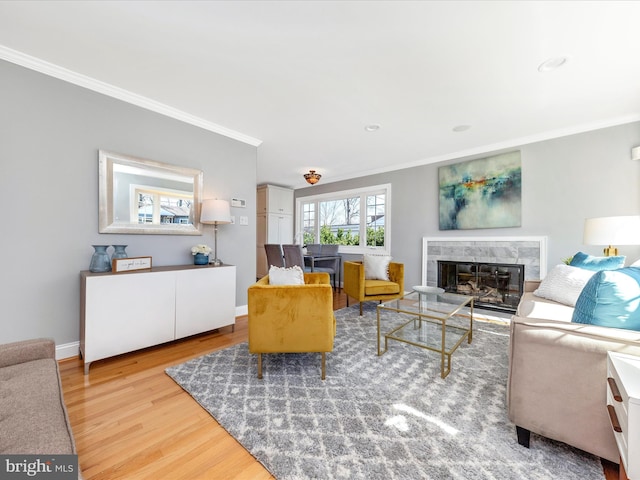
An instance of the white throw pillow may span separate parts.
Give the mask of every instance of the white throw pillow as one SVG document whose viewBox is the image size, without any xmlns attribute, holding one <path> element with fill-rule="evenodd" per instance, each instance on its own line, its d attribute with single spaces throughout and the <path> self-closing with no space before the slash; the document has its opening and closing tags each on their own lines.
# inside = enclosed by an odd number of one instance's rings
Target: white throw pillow
<svg viewBox="0 0 640 480">
<path fill-rule="evenodd" d="M 365 279 L 370 280 L 382 280 L 389 281 L 389 263 L 393 260 L 391 256 L 386 255 L 364 254 L 363 261 L 365 272 Z"/>
<path fill-rule="evenodd" d="M 559 264 L 554 267 L 542 281 L 538 289 L 534 291 L 534 295 L 574 307 L 576 302 L 586 283 L 596 272 L 594 271 L 562 264 Z"/>
<path fill-rule="evenodd" d="M 296 265 L 288 268 L 282 267 L 271 266 L 269 270 L 269 285 L 304 285 L 304 274 L 302 270 L 299 266 Z"/>
</svg>

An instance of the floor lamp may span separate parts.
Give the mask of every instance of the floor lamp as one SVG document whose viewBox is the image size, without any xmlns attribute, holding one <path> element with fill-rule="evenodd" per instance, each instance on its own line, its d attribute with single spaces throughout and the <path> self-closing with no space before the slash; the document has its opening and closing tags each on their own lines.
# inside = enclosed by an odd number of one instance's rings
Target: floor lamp
<svg viewBox="0 0 640 480">
<path fill-rule="evenodd" d="M 207 199 L 202 202 L 200 217 L 200 222 L 204 224 L 214 224 L 214 259 L 209 262 L 211 264 L 215 266 L 220 266 L 223 262 L 218 258 L 217 251 L 217 239 L 218 225 L 231 223 L 230 206 L 229 202 L 225 200 L 211 199 Z"/>
</svg>

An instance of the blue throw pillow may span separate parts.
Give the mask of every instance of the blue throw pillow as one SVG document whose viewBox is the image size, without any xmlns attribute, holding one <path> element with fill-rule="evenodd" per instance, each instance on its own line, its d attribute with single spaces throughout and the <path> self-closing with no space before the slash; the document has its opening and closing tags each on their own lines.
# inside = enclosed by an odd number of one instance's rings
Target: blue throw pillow
<svg viewBox="0 0 640 480">
<path fill-rule="evenodd" d="M 573 257 L 569 265 L 581 268 L 595 271 L 608 270 L 616 270 L 624 267 L 625 260 L 626 256 L 619 256 L 597 257 L 582 252 L 578 252 Z"/>
<path fill-rule="evenodd" d="M 605 270 L 598 272 L 591 277 L 583 289 L 575 305 L 572 322 L 635 330 L 640 330 L 640 267 L 627 267 L 616 270 Z"/>
</svg>

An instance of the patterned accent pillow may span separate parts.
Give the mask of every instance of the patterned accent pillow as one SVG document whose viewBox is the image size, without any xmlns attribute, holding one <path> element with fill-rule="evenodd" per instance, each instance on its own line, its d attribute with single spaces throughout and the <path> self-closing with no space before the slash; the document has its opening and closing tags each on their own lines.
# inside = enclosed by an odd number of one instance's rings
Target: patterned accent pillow
<svg viewBox="0 0 640 480">
<path fill-rule="evenodd" d="M 609 270 L 615 270 L 624 267 L 626 256 L 619 256 L 597 257 L 582 252 L 578 252 L 573 257 L 569 265 L 594 271 Z"/>
<path fill-rule="evenodd" d="M 584 287 L 590 278 L 597 272 L 563 264 L 559 264 L 554 267 L 541 282 L 537 290 L 533 291 L 534 295 L 551 300 L 573 307 L 578 299 Z"/>
<path fill-rule="evenodd" d="M 304 274 L 302 270 L 299 266 L 296 265 L 288 268 L 282 267 L 271 266 L 269 270 L 269 285 L 304 285 Z"/>
<path fill-rule="evenodd" d="M 616 270 L 597 271 L 585 286 L 575 305 L 572 322 L 635 330 L 640 330 L 640 267 L 629 267 Z"/>
<path fill-rule="evenodd" d="M 365 254 L 363 257 L 363 261 L 365 272 L 365 280 L 382 280 L 389 281 L 389 264 L 393 258 L 387 255 Z"/>
</svg>

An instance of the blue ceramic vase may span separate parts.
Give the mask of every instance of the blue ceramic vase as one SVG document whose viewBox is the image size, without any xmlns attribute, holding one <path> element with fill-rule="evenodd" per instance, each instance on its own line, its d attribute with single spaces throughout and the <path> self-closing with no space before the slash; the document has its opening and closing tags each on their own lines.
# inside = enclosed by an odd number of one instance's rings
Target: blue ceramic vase
<svg viewBox="0 0 640 480">
<path fill-rule="evenodd" d="M 95 250 L 92 256 L 89 269 L 92 272 L 98 273 L 107 272 L 111 271 L 111 260 L 107 251 L 108 245 L 93 245 L 94 250 Z"/>
<path fill-rule="evenodd" d="M 207 265 L 209 261 L 209 256 L 202 253 L 197 253 L 194 257 L 194 264 L 197 265 Z"/>
<path fill-rule="evenodd" d="M 114 249 L 111 259 L 128 258 L 128 254 L 126 253 L 125 249 L 128 245 L 113 245 Z"/>
</svg>

